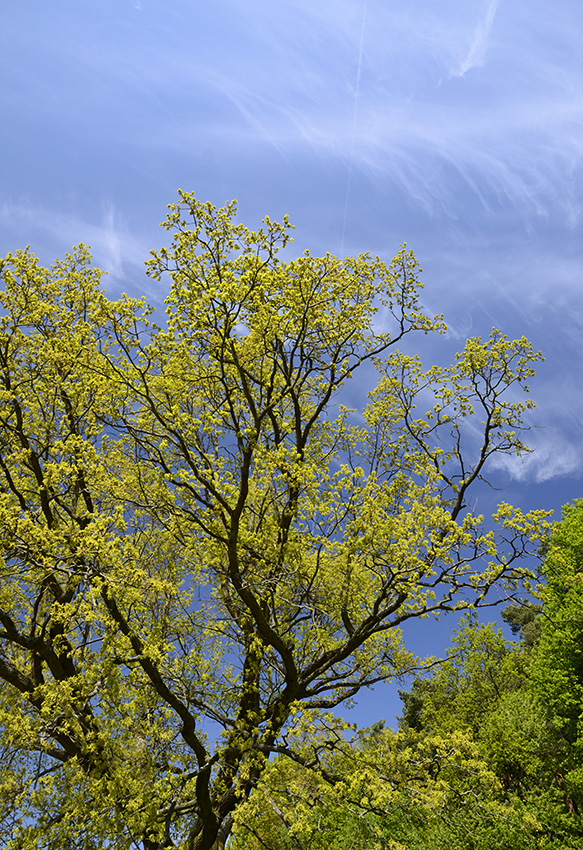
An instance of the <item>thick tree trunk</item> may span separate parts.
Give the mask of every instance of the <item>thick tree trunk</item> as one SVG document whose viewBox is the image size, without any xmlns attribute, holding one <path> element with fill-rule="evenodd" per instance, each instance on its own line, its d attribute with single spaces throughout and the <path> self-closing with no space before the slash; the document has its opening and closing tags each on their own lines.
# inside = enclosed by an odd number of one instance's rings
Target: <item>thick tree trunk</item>
<svg viewBox="0 0 583 850">
<path fill-rule="evenodd" d="M 210 829 L 204 829 L 195 836 L 192 836 L 189 846 L 189 850 L 224 850 L 226 842 L 230 834 L 234 820 L 230 814 L 225 816 L 219 826 L 213 841 L 210 833 Z"/>
</svg>

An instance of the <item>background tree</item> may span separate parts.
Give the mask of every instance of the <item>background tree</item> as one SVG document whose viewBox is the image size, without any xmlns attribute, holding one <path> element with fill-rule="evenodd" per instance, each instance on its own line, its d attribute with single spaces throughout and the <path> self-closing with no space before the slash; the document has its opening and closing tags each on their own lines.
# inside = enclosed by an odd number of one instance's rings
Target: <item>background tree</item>
<svg viewBox="0 0 583 850">
<path fill-rule="evenodd" d="M 561 743 L 562 759 L 556 766 L 557 777 L 568 796 L 569 804 L 579 812 L 583 806 L 583 611 L 583 500 L 578 500 L 563 509 L 562 520 L 554 526 L 544 560 L 544 584 L 540 594 L 543 605 L 540 621 L 540 637 L 534 657 L 532 668 L 533 688 L 538 698 L 547 710 L 549 723 L 554 735 Z"/>
<path fill-rule="evenodd" d="M 580 848 L 583 831 L 572 775 L 565 770 L 572 763 L 576 748 L 567 748 L 559 730 L 553 727 L 545 704 L 536 695 L 536 681 L 529 676 L 533 650 L 524 643 L 520 646 L 507 642 L 493 624 L 481 625 L 472 616 L 456 631 L 447 662 L 436 667 L 429 678 L 415 680 L 409 694 L 403 692 L 405 710 L 396 734 L 381 723 L 348 739 L 346 735 L 328 736 L 329 745 L 319 780 L 301 763 L 280 757 L 269 766 L 251 800 L 237 812 L 233 850 L 322 850 L 329 847 L 387 848 L 413 850 L 437 846 L 446 850 L 493 850 L 517 848 L 559 850 Z M 313 755 L 313 741 L 308 733 L 303 744 L 306 761 Z"/>
<path fill-rule="evenodd" d="M 501 618 L 509 625 L 513 635 L 518 635 L 523 646 L 530 648 L 534 647 L 540 638 L 541 628 L 541 622 L 540 618 L 541 606 L 527 601 L 521 601 L 520 603 L 509 605 L 501 610 Z"/>
<path fill-rule="evenodd" d="M 126 297 L 111 303 L 99 288 L 100 275 L 83 247 L 48 271 L 27 251 L 8 256 L 2 266 L 0 337 L 0 531 L 2 542 L 0 597 L 0 721 L 4 751 L 0 776 L 3 843 L 14 848 L 115 846 L 201 850 L 224 846 L 236 809 L 252 794 L 273 753 L 304 759 L 289 743 L 306 722 L 356 696 L 361 688 L 398 676 L 418 663 L 403 645 L 399 627 L 405 621 L 489 604 L 493 585 L 512 594 L 527 573 L 517 560 L 536 545 L 542 513 L 521 514 L 503 503 L 489 523 L 466 507 L 468 489 L 481 479 L 492 454 L 522 452 L 522 413 L 532 402 L 515 400 L 539 357 L 525 339 L 511 341 L 495 330 L 487 341 L 471 338 L 452 366 L 422 369 L 418 359 L 395 348 L 408 334 L 444 329 L 440 318 L 429 319 L 419 305 L 419 265 L 404 247 L 388 266 L 376 258 L 302 257 L 283 263 L 276 254 L 289 240 L 289 225 L 266 221 L 255 233 L 236 222 L 234 203 L 220 210 L 182 192 L 163 226 L 174 233 L 172 246 L 153 253 L 147 270 L 154 279 L 171 275 L 165 328 L 150 325 L 144 304 Z M 367 364 L 379 377 L 361 417 L 336 404 L 342 386 Z M 306 765 L 317 770 L 330 744 L 323 726 Z"/>
</svg>

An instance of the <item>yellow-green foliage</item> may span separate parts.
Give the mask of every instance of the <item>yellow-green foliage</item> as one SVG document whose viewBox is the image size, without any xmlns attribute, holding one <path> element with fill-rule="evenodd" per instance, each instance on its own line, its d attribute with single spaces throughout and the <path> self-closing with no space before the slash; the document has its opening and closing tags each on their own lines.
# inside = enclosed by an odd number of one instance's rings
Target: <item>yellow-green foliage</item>
<svg viewBox="0 0 583 850">
<path fill-rule="evenodd" d="M 164 226 L 174 234 L 171 246 L 154 252 L 147 266 L 151 278 L 171 277 L 165 328 L 150 325 L 144 303 L 125 297 L 114 303 L 106 297 L 84 246 L 46 270 L 28 250 L 7 256 L 1 265 L 0 326 L 0 716 L 3 752 L 0 772 L 1 844 L 12 848 L 183 847 L 201 850 L 224 845 L 237 807 L 249 797 L 274 753 L 312 714 L 351 699 L 364 686 L 397 676 L 417 662 L 402 644 L 400 622 L 481 605 L 492 586 L 512 586 L 529 578 L 517 558 L 537 545 L 543 513 L 523 515 L 504 504 L 488 522 L 467 508 L 467 493 L 492 454 L 523 452 L 521 415 L 532 403 L 516 400 L 539 357 L 524 338 L 512 342 L 495 329 L 488 340 L 470 339 L 452 367 L 423 369 L 417 359 L 396 350 L 405 335 L 444 331 L 442 317 L 429 317 L 419 305 L 420 270 L 412 252 L 403 247 L 389 265 L 368 255 L 351 258 L 301 256 L 285 263 L 277 254 L 289 241 L 289 224 L 266 221 L 254 232 L 236 222 L 234 204 L 219 210 L 182 191 Z M 337 394 L 365 363 L 378 370 L 378 382 L 361 417 L 337 405 Z M 364 787 L 367 774 L 363 763 L 350 780 Z M 312 758 L 329 745 L 323 731 Z"/>
</svg>

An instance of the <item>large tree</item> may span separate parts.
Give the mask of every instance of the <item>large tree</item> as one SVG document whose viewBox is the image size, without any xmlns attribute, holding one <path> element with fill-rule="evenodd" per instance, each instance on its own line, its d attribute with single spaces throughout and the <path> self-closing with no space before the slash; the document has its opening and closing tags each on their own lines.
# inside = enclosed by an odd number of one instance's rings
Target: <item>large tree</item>
<svg viewBox="0 0 583 850">
<path fill-rule="evenodd" d="M 443 330 L 443 321 L 426 315 L 419 303 L 419 265 L 404 247 L 389 265 L 367 255 L 344 259 L 304 255 L 284 263 L 277 254 L 289 241 L 289 224 L 266 220 L 254 233 L 236 221 L 234 204 L 218 209 L 181 192 L 164 225 L 174 236 L 170 247 L 153 253 L 147 271 L 154 280 L 172 279 L 164 327 L 150 325 L 145 305 L 128 297 L 108 300 L 85 247 L 46 270 L 28 250 L 7 256 L 2 265 L 0 336 L 0 627 L 1 827 L 2 845 L 18 848 L 179 847 L 200 850 L 224 846 L 236 807 L 251 794 L 274 751 L 293 757 L 291 727 L 355 697 L 363 687 L 396 677 L 417 663 L 402 643 L 399 627 L 405 621 L 493 603 L 525 577 L 519 559 L 536 541 L 541 517 L 501 505 L 489 523 L 468 507 L 468 489 L 481 480 L 491 455 L 522 453 L 522 413 L 532 403 L 518 398 L 538 356 L 524 338 L 512 342 L 495 330 L 487 341 L 471 338 L 452 366 L 422 370 L 419 359 L 396 348 L 408 335 Z M 366 407 L 357 414 L 338 404 L 340 389 L 356 374 L 373 387 Z"/>
</svg>

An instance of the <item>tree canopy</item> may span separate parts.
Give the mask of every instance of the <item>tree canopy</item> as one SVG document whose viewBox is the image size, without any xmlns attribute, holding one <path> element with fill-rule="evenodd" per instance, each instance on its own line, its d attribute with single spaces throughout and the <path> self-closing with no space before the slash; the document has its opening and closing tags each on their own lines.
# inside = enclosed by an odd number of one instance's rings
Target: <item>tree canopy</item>
<svg viewBox="0 0 583 850">
<path fill-rule="evenodd" d="M 495 604 L 503 587 L 510 596 L 530 574 L 519 558 L 537 548 L 543 512 L 522 513 L 503 503 L 488 521 L 468 507 L 468 490 L 481 480 L 491 456 L 524 452 L 522 415 L 533 403 L 520 397 L 539 357 L 525 338 L 511 341 L 495 329 L 487 340 L 471 338 L 451 366 L 423 368 L 418 358 L 397 348 L 405 338 L 444 330 L 442 318 L 428 316 L 420 304 L 420 270 L 414 254 L 403 246 L 390 264 L 365 254 L 354 258 L 300 256 L 285 262 L 277 253 L 289 242 L 291 225 L 267 219 L 253 232 L 237 221 L 234 202 L 220 210 L 182 191 L 163 225 L 173 235 L 170 246 L 152 252 L 146 271 L 155 282 L 170 277 L 166 318 L 156 327 L 144 302 L 125 296 L 115 302 L 107 297 L 83 245 L 47 269 L 27 250 L 8 255 L 1 264 L 0 323 L 0 728 L 0 835 L 4 846 L 16 848 L 178 847 L 199 850 L 224 847 L 237 808 L 251 795 L 274 753 L 318 770 L 326 743 L 324 713 L 355 697 L 365 687 L 397 677 L 421 663 L 406 649 L 398 626 L 413 619 Z M 366 406 L 357 412 L 342 406 L 341 389 L 364 368 L 376 374 Z M 298 728 L 321 730 L 309 753 L 293 744 Z"/>
</svg>

